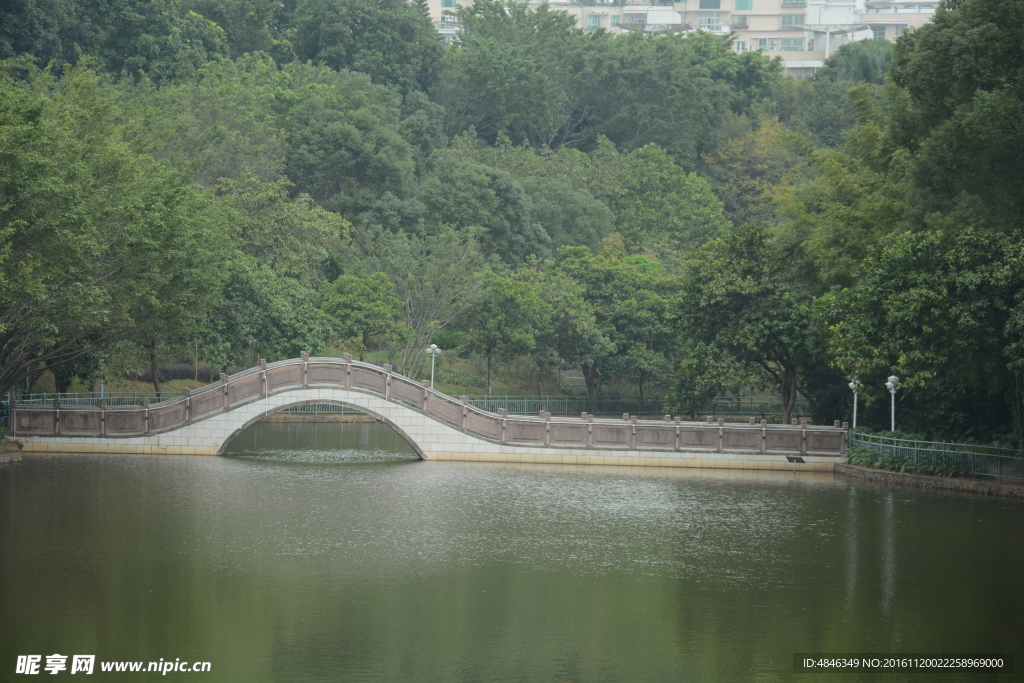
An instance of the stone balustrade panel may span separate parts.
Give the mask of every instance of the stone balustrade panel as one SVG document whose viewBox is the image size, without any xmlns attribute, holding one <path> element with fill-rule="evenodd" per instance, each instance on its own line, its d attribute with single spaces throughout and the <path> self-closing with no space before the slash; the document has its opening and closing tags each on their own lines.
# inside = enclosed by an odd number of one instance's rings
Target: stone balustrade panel
<svg viewBox="0 0 1024 683">
<path fill-rule="evenodd" d="M 500 423 L 495 419 L 490 418 L 470 412 L 467 419 L 467 431 L 492 439 L 500 439 Z"/>
<path fill-rule="evenodd" d="M 723 434 L 724 448 L 727 449 L 745 451 L 760 451 L 761 446 L 762 434 L 760 430 L 750 429 L 745 429 L 740 431 L 725 429 Z"/>
<path fill-rule="evenodd" d="M 229 402 L 233 405 L 239 402 L 259 396 L 263 395 L 263 387 L 262 378 L 258 373 L 238 380 L 233 380 L 228 384 L 229 392 Z"/>
<path fill-rule="evenodd" d="M 685 450 L 717 450 L 718 432 L 717 427 L 712 428 L 694 427 L 685 427 L 680 430 L 680 437 L 681 447 Z"/>
<path fill-rule="evenodd" d="M 55 431 L 55 412 L 51 410 L 40 411 L 34 410 L 27 410 L 23 408 L 18 408 L 17 419 L 17 431 L 27 434 L 53 434 Z"/>
<path fill-rule="evenodd" d="M 326 384 L 340 386 L 345 385 L 346 369 L 346 365 L 334 364 L 315 364 L 311 363 L 308 367 L 309 380 L 311 384 Z"/>
<path fill-rule="evenodd" d="M 652 449 L 673 449 L 675 445 L 675 427 L 637 425 L 636 444 L 637 448 Z"/>
<path fill-rule="evenodd" d="M 390 393 L 390 397 L 404 402 L 418 408 L 420 405 L 422 397 L 422 389 L 418 386 L 414 386 L 396 378 L 392 382 Z"/>
<path fill-rule="evenodd" d="M 164 430 L 179 425 L 185 421 L 185 407 L 184 403 L 177 403 L 169 406 L 165 406 L 151 410 L 150 417 L 150 427 L 151 431 Z"/>
<path fill-rule="evenodd" d="M 628 446 L 632 429 L 631 425 L 614 426 L 610 425 L 602 425 L 594 424 L 592 437 L 594 446 L 617 447 L 624 447 Z"/>
<path fill-rule="evenodd" d="M 844 436 L 842 433 L 830 432 L 816 432 L 808 430 L 807 439 L 807 449 L 809 453 L 842 454 L 844 446 Z"/>
<path fill-rule="evenodd" d="M 543 443 L 544 439 L 545 429 L 544 423 L 535 422 L 515 421 L 510 420 L 506 424 L 506 441 L 511 442 L 536 443 Z"/>
<path fill-rule="evenodd" d="M 222 392 L 218 386 L 218 390 L 212 390 L 192 397 L 191 402 L 191 419 L 195 420 L 201 416 L 215 411 L 221 408 L 223 400 Z"/>
<path fill-rule="evenodd" d="M 587 426 L 584 424 L 576 425 L 557 423 L 551 423 L 551 444 L 585 445 L 587 434 Z"/>
<path fill-rule="evenodd" d="M 351 375 L 353 388 L 365 388 L 383 394 L 385 387 L 385 375 L 375 371 L 355 366 L 353 366 Z"/>
<path fill-rule="evenodd" d="M 266 373 L 268 390 L 272 392 L 287 387 L 301 386 L 302 382 L 302 367 L 298 365 L 287 366 L 268 369 Z"/>
<path fill-rule="evenodd" d="M 766 434 L 766 451 L 792 452 L 800 452 L 802 436 L 800 432 L 792 430 L 786 431 L 768 430 Z"/>
<path fill-rule="evenodd" d="M 462 413 L 461 407 L 453 405 L 435 397 L 431 397 L 428 406 L 428 413 L 452 425 L 460 425 Z"/>
<path fill-rule="evenodd" d="M 116 410 L 112 411 L 108 411 L 106 416 L 107 424 L 107 435 L 125 435 L 140 434 L 144 432 L 145 428 L 145 418 L 144 413 L 138 410 Z"/>
<path fill-rule="evenodd" d="M 61 410 L 61 432 L 66 435 L 96 435 L 100 434 L 101 414 L 97 408 L 93 410 Z"/>
</svg>

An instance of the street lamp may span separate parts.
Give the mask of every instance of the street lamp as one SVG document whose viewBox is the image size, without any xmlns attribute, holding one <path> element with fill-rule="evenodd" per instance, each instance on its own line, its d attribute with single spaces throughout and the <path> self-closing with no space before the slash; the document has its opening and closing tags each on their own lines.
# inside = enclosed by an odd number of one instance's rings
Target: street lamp
<svg viewBox="0 0 1024 683">
<path fill-rule="evenodd" d="M 856 429 L 857 424 L 858 392 L 861 384 L 858 380 L 854 379 L 847 385 L 852 390 L 854 397 L 852 428 Z"/>
<path fill-rule="evenodd" d="M 888 380 L 885 385 L 891 394 L 891 431 L 895 432 L 895 399 L 896 391 L 902 387 L 898 377 L 894 375 L 888 377 Z"/>
<path fill-rule="evenodd" d="M 431 357 L 431 375 L 430 388 L 434 389 L 434 370 L 435 360 L 437 356 L 441 355 L 442 351 L 436 344 L 432 344 L 426 349 L 426 353 Z"/>
</svg>

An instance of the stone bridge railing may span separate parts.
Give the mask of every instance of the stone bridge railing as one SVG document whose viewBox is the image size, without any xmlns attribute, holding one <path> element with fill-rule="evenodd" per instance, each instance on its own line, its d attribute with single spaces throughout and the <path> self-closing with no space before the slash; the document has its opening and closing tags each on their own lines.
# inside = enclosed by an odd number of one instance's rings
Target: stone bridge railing
<svg viewBox="0 0 1024 683">
<path fill-rule="evenodd" d="M 665 451 L 740 452 L 803 455 L 843 455 L 847 446 L 847 430 L 839 426 L 809 426 L 805 421 L 791 425 L 756 424 L 752 417 L 747 424 L 686 422 L 666 415 L 664 420 L 642 420 L 626 415 L 620 419 L 603 419 L 584 414 L 578 418 L 555 417 L 543 412 L 538 416 L 508 415 L 506 411 L 492 413 L 472 407 L 464 396 L 460 401 L 393 372 L 389 364 L 382 367 L 345 358 L 311 358 L 305 353 L 301 358 L 269 363 L 261 361 L 259 366 L 230 376 L 221 374 L 220 380 L 194 391 L 184 390 L 181 396 L 151 404 L 146 399 L 139 406 L 107 406 L 101 399 L 91 406 L 62 406 L 59 399 L 48 405 L 11 404 L 10 421 L 12 436 L 104 437 L 108 438 L 137 437 L 168 432 L 275 394 L 302 388 L 343 389 L 376 396 L 405 405 L 444 424 L 491 442 L 511 445 Z"/>
</svg>

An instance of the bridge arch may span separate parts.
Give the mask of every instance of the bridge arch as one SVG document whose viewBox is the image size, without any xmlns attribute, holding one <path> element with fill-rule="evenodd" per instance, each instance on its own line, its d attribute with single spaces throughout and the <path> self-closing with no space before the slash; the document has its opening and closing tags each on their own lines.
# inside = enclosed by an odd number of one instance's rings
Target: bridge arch
<svg viewBox="0 0 1024 683">
<path fill-rule="evenodd" d="M 354 409 L 371 416 L 390 427 L 400 435 L 410 446 L 419 458 L 423 460 L 427 459 L 422 448 L 400 425 L 395 423 L 389 416 L 378 413 L 356 403 L 356 401 L 327 398 L 315 399 L 306 398 L 282 405 L 262 414 L 251 417 L 228 435 L 217 450 L 217 455 L 223 454 L 229 444 L 242 432 L 249 427 L 266 419 L 269 415 L 292 408 L 307 405 L 321 405 L 325 404 L 342 406 Z"/>
</svg>

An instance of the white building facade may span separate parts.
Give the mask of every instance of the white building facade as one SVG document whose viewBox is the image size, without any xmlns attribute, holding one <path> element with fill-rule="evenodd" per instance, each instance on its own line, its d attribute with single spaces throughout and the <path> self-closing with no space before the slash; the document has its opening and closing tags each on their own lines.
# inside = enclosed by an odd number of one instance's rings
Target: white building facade
<svg viewBox="0 0 1024 683">
<path fill-rule="evenodd" d="M 787 73 L 798 78 L 810 76 L 844 43 L 870 38 L 894 40 L 908 30 L 930 22 L 939 0 L 692 0 L 651 5 L 627 0 L 591 0 L 587 4 L 570 2 L 549 2 L 551 8 L 567 12 L 577 18 L 577 25 L 586 30 L 604 29 L 616 35 L 635 29 L 651 32 L 704 30 L 721 35 L 735 34 L 734 49 L 739 52 L 759 50 L 784 59 Z M 431 15 L 439 32 L 447 40 L 451 41 L 460 29 L 454 15 L 458 4 L 472 4 L 472 0 L 428 0 Z"/>
</svg>

